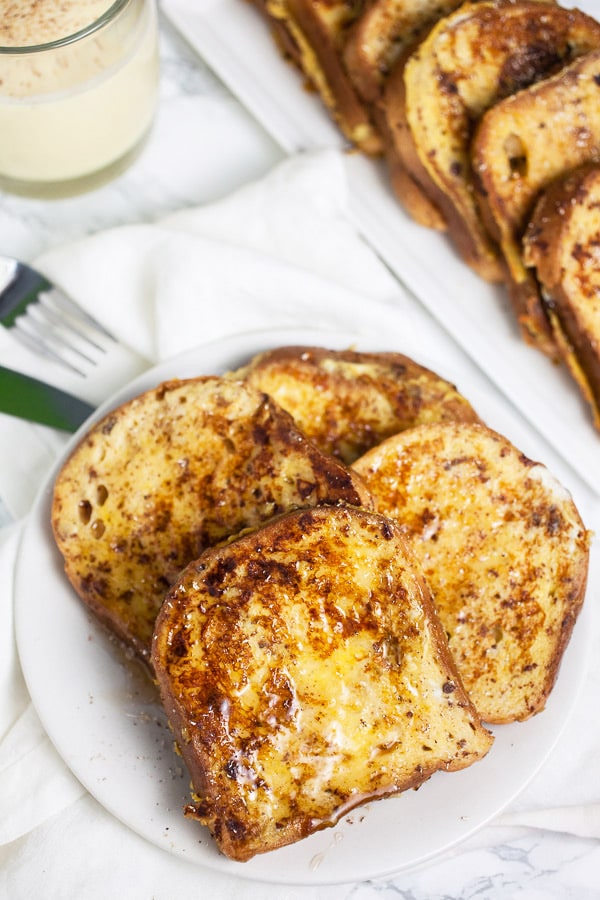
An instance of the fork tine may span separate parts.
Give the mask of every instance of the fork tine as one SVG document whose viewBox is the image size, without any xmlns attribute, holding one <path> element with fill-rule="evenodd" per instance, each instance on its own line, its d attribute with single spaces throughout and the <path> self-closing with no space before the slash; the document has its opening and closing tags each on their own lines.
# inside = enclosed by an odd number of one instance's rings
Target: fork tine
<svg viewBox="0 0 600 900">
<path fill-rule="evenodd" d="M 61 339 L 72 349 L 76 349 L 64 335 L 68 334 L 85 343 L 90 345 L 100 352 L 105 353 L 106 349 L 89 335 L 88 331 L 81 327 L 83 321 L 75 321 L 69 314 L 57 313 L 54 307 L 50 302 L 48 294 L 43 293 L 38 296 L 38 303 L 30 305 L 26 311 L 25 316 L 33 319 L 38 325 L 38 322 L 51 327 L 58 336 L 62 335 Z"/>
<path fill-rule="evenodd" d="M 48 351 L 45 355 L 83 376 L 86 375 L 80 364 L 85 363 L 92 366 L 97 364 L 99 354 L 104 354 L 108 351 L 97 339 L 97 335 L 103 335 L 115 343 L 115 338 L 99 323 L 55 287 L 48 291 L 40 291 L 37 301 L 28 305 L 23 313 L 14 320 L 15 333 L 25 335 L 31 348 L 35 347 L 39 353 L 45 347 Z"/>
<path fill-rule="evenodd" d="M 86 373 L 64 357 L 63 355 L 54 351 L 48 344 L 46 339 L 42 339 L 15 324 L 13 331 L 14 337 L 29 349 L 67 368 L 82 377 L 86 377 Z"/>
<path fill-rule="evenodd" d="M 35 352 L 50 358 L 85 377 L 87 369 L 98 364 L 101 356 L 108 353 L 109 347 L 107 341 L 118 347 L 119 343 L 112 333 L 86 311 L 81 309 L 69 296 L 33 268 L 13 258 L 0 256 L 0 322 L 4 327 L 12 329 L 15 337 Z"/>
<path fill-rule="evenodd" d="M 111 341 L 116 342 L 116 338 L 106 327 L 90 314 L 75 303 L 71 298 L 55 286 L 52 290 L 40 292 L 39 298 L 42 303 L 48 302 L 53 304 L 73 318 L 85 323 L 96 331 L 101 333 L 110 339 Z"/>
<path fill-rule="evenodd" d="M 80 364 L 96 365 L 98 355 L 106 353 L 105 348 L 93 341 L 79 329 L 64 321 L 62 317 L 38 302 L 27 307 L 26 313 L 15 320 L 14 327 L 15 336 L 26 335 L 29 339 L 29 344 L 33 340 L 38 348 L 45 346 L 50 350 L 52 358 L 65 364 L 71 369 L 85 376 Z"/>
</svg>

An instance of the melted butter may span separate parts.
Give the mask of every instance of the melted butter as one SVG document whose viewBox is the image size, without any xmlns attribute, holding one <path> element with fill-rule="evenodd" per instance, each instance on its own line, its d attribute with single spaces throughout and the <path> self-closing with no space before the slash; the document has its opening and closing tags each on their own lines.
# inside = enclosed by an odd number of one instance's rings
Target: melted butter
<svg viewBox="0 0 600 900">
<path fill-rule="evenodd" d="M 448 674 L 438 657 L 412 576 L 395 562 L 398 548 L 393 541 L 382 543 L 380 529 L 363 548 L 354 534 L 341 528 L 326 541 L 336 553 L 312 552 L 304 556 L 304 540 L 313 552 L 314 542 L 303 536 L 294 546 L 295 566 L 294 591 L 288 586 L 284 602 L 277 584 L 265 579 L 240 603 L 238 594 L 225 592 L 210 606 L 200 615 L 197 596 L 191 600 L 198 621 L 193 630 L 194 693 L 204 677 L 211 715 L 217 715 L 219 739 L 214 749 L 219 764 L 227 766 L 228 780 L 222 787 L 245 805 L 249 821 L 264 823 L 270 829 L 287 828 L 290 822 L 310 820 L 314 828 L 330 825 L 358 805 L 395 791 L 404 778 L 411 778 L 424 761 L 435 760 L 439 745 L 448 753 L 448 713 L 453 701 L 443 693 Z M 449 717 L 453 740 L 471 746 L 473 739 L 470 714 L 461 709 Z M 385 572 L 394 565 L 397 578 L 391 583 Z M 202 647 L 211 649 L 205 660 Z"/>
<path fill-rule="evenodd" d="M 262 792 L 246 797 L 246 802 L 259 804 L 263 814 L 266 806 L 275 819 L 282 814 L 282 797 L 284 807 L 293 797 L 312 798 L 318 803 L 332 791 L 349 798 L 318 820 L 320 824 L 331 824 L 348 810 L 370 798 L 382 795 L 392 789 L 397 761 L 393 754 L 401 754 L 403 745 L 410 746 L 412 735 L 420 733 L 427 734 L 429 743 L 433 745 L 436 739 L 429 724 L 431 709 L 448 704 L 442 688 L 444 679 L 437 665 L 420 665 L 421 681 L 417 681 L 417 665 L 411 657 L 406 661 L 407 671 L 382 689 L 382 672 L 356 663 L 357 655 L 370 659 L 362 645 L 365 638 L 361 634 L 361 640 L 348 640 L 326 660 L 304 656 L 301 663 L 291 671 L 298 699 L 298 712 L 292 723 L 278 727 L 258 747 L 254 770 L 269 780 L 268 797 Z M 390 710 L 397 710 L 396 693 L 403 693 L 407 704 L 418 699 L 418 713 L 408 720 L 397 714 L 389 716 Z M 369 790 L 357 791 L 356 785 L 369 784 Z M 391 767 L 381 759 L 392 755 Z"/>
</svg>

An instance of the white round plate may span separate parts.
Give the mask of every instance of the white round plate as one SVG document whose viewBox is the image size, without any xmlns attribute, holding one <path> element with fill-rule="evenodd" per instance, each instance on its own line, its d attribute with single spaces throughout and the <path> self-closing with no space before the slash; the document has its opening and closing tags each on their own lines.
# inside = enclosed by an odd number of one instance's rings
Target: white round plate
<svg viewBox="0 0 600 900">
<path fill-rule="evenodd" d="M 105 809 L 153 843 L 189 861 L 244 878 L 275 883 L 318 885 L 359 881 L 385 876 L 420 864 L 455 845 L 495 816 L 522 790 L 543 763 L 562 730 L 584 672 L 591 629 L 584 622 L 590 612 L 585 606 L 562 664 L 560 675 L 545 712 L 524 723 L 495 728 L 495 742 L 487 757 L 464 772 L 437 774 L 417 791 L 365 805 L 344 818 L 333 828 L 320 832 L 296 844 L 240 864 L 220 856 L 206 829 L 183 816 L 182 809 L 188 798 L 189 779 L 172 747 L 172 737 L 149 681 L 90 616 L 67 582 L 50 529 L 50 504 L 55 474 L 90 423 L 86 423 L 66 448 L 38 498 L 21 543 L 15 579 L 15 610 L 18 647 L 27 684 L 41 721 L 67 765 Z M 258 332 L 211 343 L 146 372 L 97 411 L 94 420 L 119 403 L 168 378 L 218 373 L 239 366 L 259 350 L 287 344 L 306 344 L 337 348 L 353 345 L 364 350 L 401 349 L 378 346 L 353 334 L 296 329 Z M 517 443 L 523 425 L 482 378 L 467 386 L 435 362 L 418 359 L 457 384 L 485 420 Z M 536 458 L 545 461 L 542 447 Z"/>
</svg>

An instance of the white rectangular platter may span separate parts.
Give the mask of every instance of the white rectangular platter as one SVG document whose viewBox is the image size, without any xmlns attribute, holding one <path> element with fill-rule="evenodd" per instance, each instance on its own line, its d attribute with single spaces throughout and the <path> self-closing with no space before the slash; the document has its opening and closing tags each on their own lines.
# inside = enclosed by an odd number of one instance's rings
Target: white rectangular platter
<svg viewBox="0 0 600 900">
<path fill-rule="evenodd" d="M 600 496 L 600 436 L 593 427 L 591 417 L 568 373 L 521 340 L 505 289 L 485 283 L 458 258 L 445 235 L 424 228 L 411 221 L 392 194 L 383 165 L 346 150 L 343 137 L 331 121 L 318 96 L 305 90 L 299 73 L 283 59 L 263 18 L 246 0 L 163 0 L 163 10 L 203 59 L 288 154 L 333 147 L 343 153 L 350 193 L 350 216 L 365 240 L 370 244 L 402 284 L 431 313 L 512 404 L 518 408 L 538 431 Z M 577 5 L 594 15 L 593 0 L 585 0 Z"/>
</svg>

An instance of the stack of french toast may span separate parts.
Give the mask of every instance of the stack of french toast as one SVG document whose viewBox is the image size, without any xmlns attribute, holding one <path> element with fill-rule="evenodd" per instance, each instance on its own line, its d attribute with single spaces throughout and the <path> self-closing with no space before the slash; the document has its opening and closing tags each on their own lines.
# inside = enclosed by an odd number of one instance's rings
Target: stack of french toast
<svg viewBox="0 0 600 900">
<path fill-rule="evenodd" d="M 186 814 L 208 827 L 220 851 L 238 862 L 289 844 L 337 822 L 357 805 L 419 787 L 435 773 L 463 769 L 486 757 L 494 741 L 490 727 L 525 720 L 544 709 L 585 596 L 591 538 L 570 495 L 543 464 L 531 460 L 485 422 L 454 384 L 402 354 L 301 346 L 267 350 L 226 374 L 165 382 L 126 402 L 92 425 L 64 463 L 53 486 L 52 529 L 69 580 L 79 598 L 120 643 L 142 660 L 154 680 L 193 787 Z"/>
<path fill-rule="evenodd" d="M 599 232 L 594 211 L 600 195 L 600 23 L 580 10 L 564 8 L 550 0 L 369 0 L 258 0 L 284 53 L 293 60 L 322 99 L 352 146 L 370 156 L 384 156 L 393 189 L 410 216 L 424 226 L 445 231 L 462 259 L 485 280 L 506 284 L 523 338 L 553 360 L 566 363 L 590 409 L 594 425 L 600 429 L 600 314 L 597 301 Z"/>
</svg>

